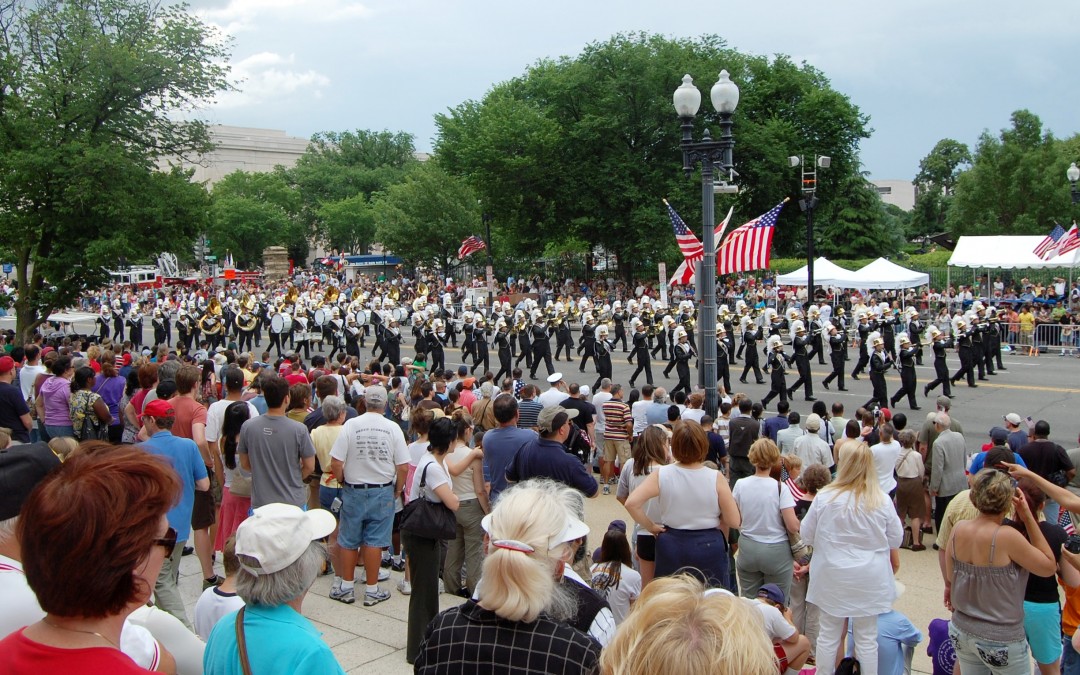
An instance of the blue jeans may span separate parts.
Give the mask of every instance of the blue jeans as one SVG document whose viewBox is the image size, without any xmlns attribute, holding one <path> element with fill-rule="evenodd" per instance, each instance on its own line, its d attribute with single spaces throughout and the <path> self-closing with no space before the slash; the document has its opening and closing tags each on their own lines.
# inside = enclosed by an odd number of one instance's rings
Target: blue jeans
<svg viewBox="0 0 1080 675">
<path fill-rule="evenodd" d="M 1062 636 L 1062 647 L 1063 649 L 1061 667 L 1062 675 L 1080 675 L 1080 656 L 1072 645 L 1072 636 Z"/>
<path fill-rule="evenodd" d="M 656 538 L 655 577 L 671 576 L 685 570 L 711 587 L 724 587 L 729 577 L 727 542 L 722 531 L 718 529 L 686 530 L 668 528 Z"/>
<path fill-rule="evenodd" d="M 49 438 L 52 439 L 62 437 L 74 437 L 74 431 L 73 426 L 69 425 L 65 426 L 60 426 L 46 425 L 45 429 Z"/>
<path fill-rule="evenodd" d="M 983 639 L 966 633 L 956 627 L 954 623 L 950 622 L 949 633 L 963 675 L 1028 675 L 1032 672 L 1031 656 L 1026 639 L 1006 643 Z"/>
</svg>

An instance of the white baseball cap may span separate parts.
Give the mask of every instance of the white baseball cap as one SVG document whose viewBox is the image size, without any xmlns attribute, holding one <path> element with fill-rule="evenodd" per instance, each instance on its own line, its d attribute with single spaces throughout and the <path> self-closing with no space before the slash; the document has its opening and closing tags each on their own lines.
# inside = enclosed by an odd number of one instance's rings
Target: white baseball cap
<svg viewBox="0 0 1080 675">
<path fill-rule="evenodd" d="M 334 530 L 336 523 L 334 516 L 328 510 L 318 509 L 304 511 L 296 506 L 274 502 L 255 509 L 251 515 L 241 523 L 236 532 L 235 550 L 244 569 L 254 575 L 272 574 L 284 569 L 299 559 L 308 548 L 311 542 L 327 536 Z"/>
<path fill-rule="evenodd" d="M 568 514 L 566 523 L 559 534 L 549 539 L 549 549 L 554 548 L 564 543 L 571 542 L 586 536 L 590 530 L 587 524 L 574 516 Z M 481 524 L 484 531 L 490 535 L 494 512 L 488 514 L 482 519 Z"/>
</svg>

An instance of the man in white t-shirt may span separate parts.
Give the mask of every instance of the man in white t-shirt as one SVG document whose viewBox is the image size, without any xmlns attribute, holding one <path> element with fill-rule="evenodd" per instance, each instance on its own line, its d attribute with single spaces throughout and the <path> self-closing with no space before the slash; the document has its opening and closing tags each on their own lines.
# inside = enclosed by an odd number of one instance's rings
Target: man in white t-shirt
<svg viewBox="0 0 1080 675">
<path fill-rule="evenodd" d="M 879 428 L 879 434 L 880 442 L 870 447 L 879 483 L 883 492 L 893 497 L 897 486 L 894 471 L 902 449 L 901 444 L 895 440 L 895 430 L 891 422 L 885 422 Z"/>
<path fill-rule="evenodd" d="M 349 604 L 355 603 L 354 578 L 359 548 L 362 552 L 366 581 L 364 606 L 372 606 L 390 598 L 390 593 L 379 588 L 378 579 L 383 549 L 390 546 L 396 499 L 403 489 L 409 463 L 409 452 L 401 426 L 381 414 L 387 403 L 387 391 L 383 386 L 374 385 L 365 388 L 364 397 L 368 412 L 346 422 L 331 451 L 332 469 L 335 477 L 343 486 L 336 569 L 341 573 L 341 584 L 331 586 L 330 598 Z"/>
<path fill-rule="evenodd" d="M 605 421 L 603 410 L 603 404 L 611 400 L 612 396 L 611 391 L 612 383 L 609 378 L 602 378 L 599 389 L 592 397 L 591 402 L 596 411 L 594 421 L 595 446 L 599 451 L 604 447 Z"/>
<path fill-rule="evenodd" d="M 40 363 L 41 348 L 36 345 L 32 344 L 26 347 L 25 352 L 26 363 L 19 371 L 19 377 L 18 386 L 20 386 L 23 399 L 30 401 L 34 398 L 34 390 L 33 385 L 38 374 L 47 372 L 46 367 Z M 30 431 L 30 438 L 31 442 L 39 441 L 39 421 L 33 420 L 33 427 Z"/>
</svg>

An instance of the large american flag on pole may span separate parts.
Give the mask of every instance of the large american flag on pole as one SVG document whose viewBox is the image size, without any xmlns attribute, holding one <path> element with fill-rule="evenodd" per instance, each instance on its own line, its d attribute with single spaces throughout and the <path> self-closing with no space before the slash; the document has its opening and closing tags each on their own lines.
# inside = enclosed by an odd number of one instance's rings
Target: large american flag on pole
<svg viewBox="0 0 1080 675">
<path fill-rule="evenodd" d="M 670 279 L 669 284 L 676 284 L 685 285 L 693 283 L 697 265 L 703 259 L 704 253 L 703 246 L 696 236 L 686 225 L 679 215 L 668 202 L 664 200 L 675 234 L 677 242 L 684 259 Z M 722 222 L 715 227 L 715 240 L 719 241 L 723 236 L 733 211 L 732 207 Z"/>
<path fill-rule="evenodd" d="M 788 199 L 786 198 L 766 213 L 735 229 L 721 245 L 717 253 L 717 275 L 751 270 L 768 269 L 771 250 L 771 244 L 779 214 Z"/>
<path fill-rule="evenodd" d="M 1066 232 L 1058 242 L 1056 249 L 1055 254 L 1059 256 L 1064 255 L 1080 247 L 1080 232 L 1075 222 L 1070 229 Z"/>
<path fill-rule="evenodd" d="M 465 239 L 459 248 L 458 255 L 459 260 L 461 260 L 475 252 L 486 248 L 485 242 L 480 238 L 474 235 Z"/>
<path fill-rule="evenodd" d="M 1051 231 L 1035 248 L 1033 252 L 1042 259 L 1046 260 L 1052 257 L 1057 248 L 1058 243 L 1066 233 L 1064 229 L 1056 222 L 1054 227 Z"/>
</svg>

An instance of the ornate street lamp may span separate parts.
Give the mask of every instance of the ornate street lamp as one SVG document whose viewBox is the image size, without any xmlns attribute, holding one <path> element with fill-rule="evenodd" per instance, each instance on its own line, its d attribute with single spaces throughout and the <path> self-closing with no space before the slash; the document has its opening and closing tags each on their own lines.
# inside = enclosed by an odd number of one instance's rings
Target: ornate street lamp
<svg viewBox="0 0 1080 675">
<path fill-rule="evenodd" d="M 698 326 L 699 330 L 700 362 L 699 378 L 704 389 L 706 414 L 716 417 L 718 408 L 716 323 L 717 319 L 716 278 L 716 255 L 714 201 L 714 192 L 733 192 L 738 189 L 728 183 L 733 177 L 733 153 L 732 116 L 739 102 L 739 87 L 730 80 L 727 70 L 722 70 L 710 93 L 712 103 L 720 117 L 721 136 L 719 140 L 713 140 L 709 130 L 705 129 L 700 141 L 693 141 L 693 122 L 701 103 L 701 93 L 693 84 L 692 78 L 688 73 L 673 94 L 673 103 L 681 124 L 684 173 L 689 177 L 697 164 L 701 163 L 702 213 L 703 228 L 702 239 L 704 255 L 696 276 L 700 306 Z M 718 184 L 714 177 L 714 167 L 718 168 L 722 179 Z"/>
</svg>

